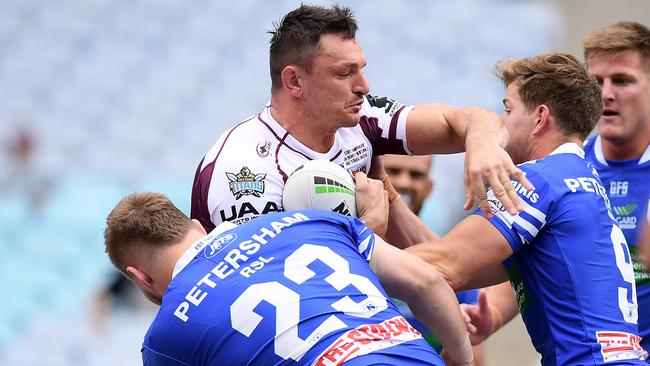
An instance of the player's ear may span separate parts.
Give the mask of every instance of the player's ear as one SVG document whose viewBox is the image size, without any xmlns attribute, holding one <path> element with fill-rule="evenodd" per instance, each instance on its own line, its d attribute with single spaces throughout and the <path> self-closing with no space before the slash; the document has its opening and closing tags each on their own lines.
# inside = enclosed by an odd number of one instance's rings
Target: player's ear
<svg viewBox="0 0 650 366">
<path fill-rule="evenodd" d="M 205 229 L 199 221 L 195 219 L 191 219 L 191 220 L 194 225 L 203 235 L 207 235 L 207 231 Z"/>
<path fill-rule="evenodd" d="M 142 270 L 138 268 L 131 266 L 127 266 L 126 271 L 127 276 L 141 288 L 153 290 L 153 281 L 152 277 Z"/>
<path fill-rule="evenodd" d="M 293 65 L 288 65 L 282 70 L 281 75 L 282 82 L 285 90 L 289 91 L 289 94 L 295 97 L 301 97 L 303 93 L 302 87 L 301 74 L 302 69 L 297 66 Z"/>
<path fill-rule="evenodd" d="M 553 118 L 547 105 L 541 104 L 536 108 L 535 113 L 536 125 L 532 133 L 534 135 L 539 133 L 543 131 L 551 125 L 551 121 Z"/>
<path fill-rule="evenodd" d="M 132 266 L 127 266 L 126 270 L 126 274 L 129 279 L 131 279 L 145 296 L 148 299 L 154 303 L 160 305 L 162 300 L 162 298 L 155 289 L 155 284 L 151 276 L 150 277 L 147 273 L 140 269 Z"/>
</svg>

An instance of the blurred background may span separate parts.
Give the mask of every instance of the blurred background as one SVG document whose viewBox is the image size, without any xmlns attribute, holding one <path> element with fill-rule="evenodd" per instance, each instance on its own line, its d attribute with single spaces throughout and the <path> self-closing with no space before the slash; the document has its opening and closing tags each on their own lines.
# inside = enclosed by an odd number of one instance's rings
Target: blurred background
<svg viewBox="0 0 650 366">
<path fill-rule="evenodd" d="M 188 214 L 191 185 L 197 163 L 225 129 L 258 112 L 269 99 L 268 44 L 271 25 L 301 2 L 292 0 L 226 2 L 217 0 L 2 0 L 0 15 L 0 365 L 138 365 L 141 340 L 156 310 L 116 274 L 103 252 L 103 231 L 106 214 L 123 195 L 148 190 L 163 192 Z M 568 51 L 582 58 L 580 40 L 596 28 L 621 20 L 636 20 L 650 26 L 650 3 L 646 0 L 557 0 L 355 1 L 338 1 L 353 8 L 360 26 L 358 37 L 368 58 L 367 74 L 373 94 L 388 96 L 406 104 L 434 101 L 464 106 L 479 105 L 501 114 L 502 87 L 491 71 L 495 63 L 506 56 L 523 57 L 557 50 Z M 442 235 L 463 216 L 462 154 L 435 158 L 433 171 L 436 187 L 424 210 L 424 220 Z M 532 365 L 540 363 L 518 318 L 487 342 L 489 365 Z M 309 1 L 329 5 L 333 1 Z"/>
</svg>

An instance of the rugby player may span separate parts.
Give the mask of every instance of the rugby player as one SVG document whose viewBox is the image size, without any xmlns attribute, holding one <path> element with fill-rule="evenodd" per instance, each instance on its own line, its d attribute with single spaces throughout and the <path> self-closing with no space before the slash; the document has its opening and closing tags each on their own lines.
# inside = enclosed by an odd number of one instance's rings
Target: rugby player
<svg viewBox="0 0 650 366">
<path fill-rule="evenodd" d="M 504 123 L 510 134 L 507 150 L 536 188 L 532 191 L 513 181 L 526 209 L 517 215 L 510 214 L 489 191 L 489 199 L 494 215 L 489 219 L 478 211 L 461 222 L 439 241 L 407 248 L 437 267 L 455 290 L 493 285 L 509 279 L 525 324 L 533 344 L 542 357 L 542 365 L 645 365 L 637 324 L 636 286 L 629 251 L 624 234 L 612 213 L 608 197 L 595 169 L 585 158 L 582 143 L 602 114 L 601 91 L 597 82 L 574 57 L 568 54 L 554 53 L 521 60 L 507 59 L 498 64 L 496 71 L 506 86 Z M 490 327 L 478 329 L 487 332 L 486 336 L 494 330 Z"/>
<path fill-rule="evenodd" d="M 448 365 L 471 365 L 473 357 L 466 329 L 454 293 L 435 268 L 416 257 L 389 245 L 370 231 L 361 220 L 326 211 L 300 210 L 265 215 L 240 226 L 225 222 L 208 234 L 196 220 L 190 220 L 162 194 L 140 193 L 128 196 L 118 203 L 108 217 L 105 233 L 106 250 L 113 264 L 134 282 L 151 301 L 161 306 L 145 337 L 142 350 L 144 365 L 353 365 L 445 365 L 441 358 L 399 312 L 386 293 L 406 300 L 422 321 L 439 335 L 445 347 L 446 360 Z M 357 184 L 365 178 L 357 175 Z"/>
<path fill-rule="evenodd" d="M 225 221 L 241 223 L 259 215 L 281 210 L 282 188 L 289 174 L 306 161 L 316 159 L 333 161 L 352 172 L 370 172 L 372 158 L 388 153 L 403 154 L 451 153 L 466 150 L 466 210 L 478 199 L 480 207 L 490 216 L 489 206 L 486 199 L 486 185 L 490 185 L 505 207 L 515 213 L 523 207 L 510 182 L 510 176 L 530 188 L 530 184 L 513 163 L 503 148 L 507 142 L 507 133 L 497 114 L 476 107 L 460 108 L 434 103 L 408 106 L 389 98 L 370 95 L 370 86 L 364 75 L 365 55 L 355 36 L 357 23 L 349 8 L 336 6 L 328 7 L 302 5 L 284 16 L 271 33 L 270 55 L 271 93 L 270 103 L 258 113 L 224 132 L 198 165 L 193 183 L 191 217 L 198 220 L 208 230 Z M 388 240 L 397 243 L 408 243 L 408 225 L 393 225 L 389 224 Z M 401 200 L 391 206 L 389 220 L 393 221 L 410 210 Z"/>
</svg>

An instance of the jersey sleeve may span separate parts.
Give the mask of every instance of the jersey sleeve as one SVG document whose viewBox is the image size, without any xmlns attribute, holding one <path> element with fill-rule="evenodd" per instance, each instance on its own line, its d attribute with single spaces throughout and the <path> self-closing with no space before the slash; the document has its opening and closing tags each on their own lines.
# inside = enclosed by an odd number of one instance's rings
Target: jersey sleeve
<svg viewBox="0 0 650 366">
<path fill-rule="evenodd" d="M 370 261 L 375 244 L 375 237 L 373 231 L 364 224 L 366 223 L 355 217 L 343 216 L 337 214 L 337 216 L 347 219 L 349 223 L 348 228 L 350 234 L 353 239 L 356 249 L 366 261 Z"/>
<path fill-rule="evenodd" d="M 535 170 L 531 169 L 531 163 L 520 165 L 521 170 L 525 173 L 527 178 L 533 185 L 536 189 L 529 191 L 513 179 L 512 183 L 516 190 L 521 200 L 524 207 L 523 211 L 516 215 L 511 215 L 497 199 L 491 188 L 488 191 L 488 200 L 493 216 L 489 220 L 501 233 L 508 241 L 514 252 L 519 250 L 525 245 L 529 245 L 547 223 L 547 216 L 550 211 L 553 201 L 549 183 Z M 477 209 L 474 213 L 485 216 L 481 210 Z"/>
<path fill-rule="evenodd" d="M 360 125 L 363 132 L 370 142 L 373 148 L 373 156 L 388 154 L 412 154 L 408 148 L 406 133 L 406 124 L 407 116 L 414 106 L 406 106 L 389 98 L 367 95 L 362 107 L 361 114 Z"/>
</svg>

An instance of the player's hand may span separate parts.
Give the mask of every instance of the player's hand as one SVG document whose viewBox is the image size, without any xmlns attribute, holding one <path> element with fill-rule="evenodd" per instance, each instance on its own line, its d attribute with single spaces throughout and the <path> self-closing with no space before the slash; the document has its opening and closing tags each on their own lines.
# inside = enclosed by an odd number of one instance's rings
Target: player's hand
<svg viewBox="0 0 650 366">
<path fill-rule="evenodd" d="M 356 199 L 356 207 L 359 218 L 365 222 L 367 226 L 371 228 L 375 234 L 383 236 L 387 228 L 388 222 L 389 205 L 388 200 L 388 194 L 384 189 L 383 183 L 378 180 L 368 178 L 363 172 L 357 172 L 355 176 L 356 185 L 355 189 Z"/>
<path fill-rule="evenodd" d="M 472 345 L 477 345 L 481 343 L 492 333 L 493 325 L 493 320 L 491 311 L 489 307 L 486 292 L 485 290 L 481 290 L 478 295 L 478 304 L 460 304 L 461 309 L 461 313 L 466 323 L 470 341 Z"/>
<path fill-rule="evenodd" d="M 528 181 L 525 175 L 514 163 L 504 148 L 494 141 L 494 136 L 484 132 L 478 132 L 466 135 L 466 152 L 464 170 L 464 176 L 465 192 L 467 199 L 464 205 L 465 210 L 471 209 L 477 200 L 481 209 L 489 219 L 492 215 L 487 198 L 487 186 L 491 187 L 496 197 L 503 205 L 507 211 L 514 215 L 523 210 L 521 201 L 511 182 L 511 178 L 519 182 L 525 187 L 530 190 L 534 189 L 533 185 Z"/>
</svg>

